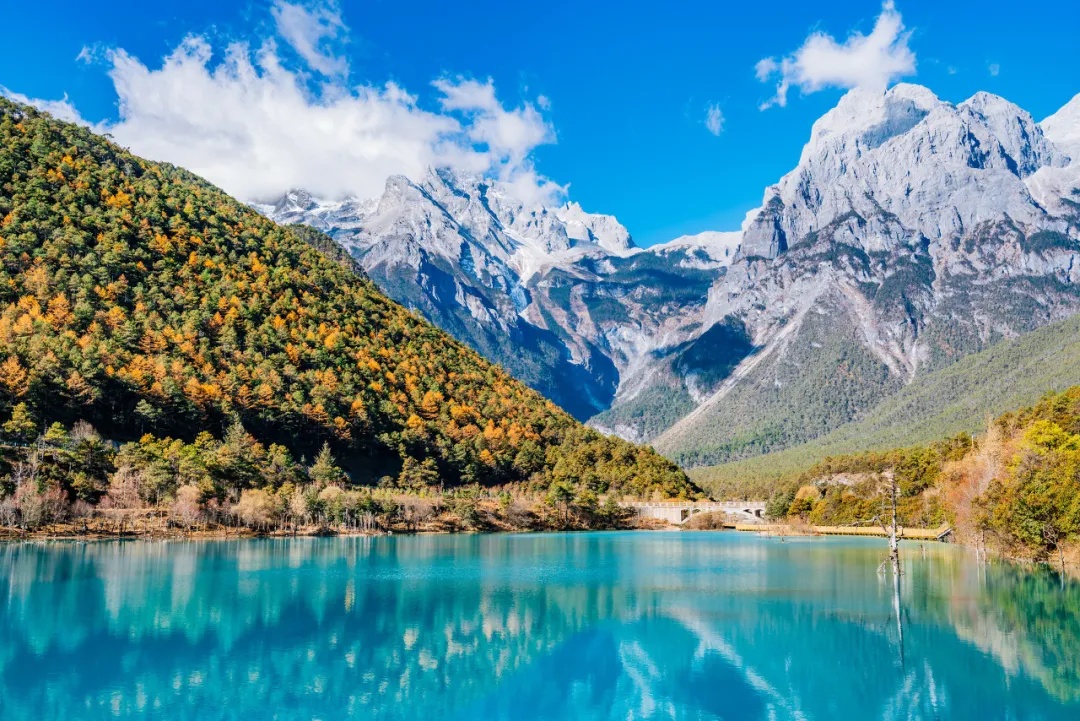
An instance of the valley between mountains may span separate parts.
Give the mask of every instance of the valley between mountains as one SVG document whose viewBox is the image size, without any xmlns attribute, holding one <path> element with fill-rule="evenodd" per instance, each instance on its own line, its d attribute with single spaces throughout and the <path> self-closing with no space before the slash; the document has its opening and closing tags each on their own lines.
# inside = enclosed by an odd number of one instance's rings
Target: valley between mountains
<svg viewBox="0 0 1080 721">
<path fill-rule="evenodd" d="M 574 203 L 553 207 L 523 203 L 498 182 L 440 168 L 418 178 L 391 177 L 377 198 L 318 199 L 299 189 L 256 209 L 281 224 L 308 224 L 335 239 L 379 287 L 597 429 L 648 444 L 687 468 L 737 461 L 800 446 L 869 417 L 883 404 L 955 369 L 972 368 L 966 382 L 1015 384 L 1016 374 L 1028 373 L 1027 393 L 1006 399 L 1016 405 L 1033 401 L 1032 395 L 1080 382 L 1080 373 L 1034 378 L 1017 363 L 995 366 L 996 376 L 980 376 L 987 364 L 955 365 L 961 360 L 1074 316 L 1080 309 L 1080 96 L 1042 122 L 1003 98 L 982 92 L 959 104 L 946 103 L 922 86 L 900 84 L 884 92 L 852 91 L 815 123 L 796 166 L 771 186 L 738 231 L 704 233 L 641 249 L 615 217 L 587 212 Z M 933 426 L 944 433 L 967 430 L 1004 408 L 976 403 L 952 421 Z M 1033 337 L 1034 352 L 1051 351 L 1053 332 Z M 914 428 L 922 417 L 916 412 L 906 421 Z M 916 442 L 904 435 L 889 442 Z"/>
</svg>

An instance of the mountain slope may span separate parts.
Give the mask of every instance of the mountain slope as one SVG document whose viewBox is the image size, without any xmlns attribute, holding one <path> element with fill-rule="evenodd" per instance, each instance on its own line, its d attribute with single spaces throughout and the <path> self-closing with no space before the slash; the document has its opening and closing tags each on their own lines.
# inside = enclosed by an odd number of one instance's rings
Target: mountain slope
<svg viewBox="0 0 1080 721">
<path fill-rule="evenodd" d="M 236 418 L 260 440 L 282 443 L 296 453 L 310 453 L 330 441 L 358 481 L 372 482 L 411 459 L 433 459 L 444 482 L 580 481 L 600 490 L 678 495 L 694 492 L 681 472 L 649 450 L 598 435 L 455 340 L 385 297 L 343 257 L 328 258 L 330 240 L 310 231 L 280 227 L 184 170 L 139 159 L 87 131 L 0 98 L 0 411 L 24 402 L 40 422 L 88 420 L 113 439 L 131 439 L 146 431 L 190 439 L 204 430 L 219 434 Z"/>
<path fill-rule="evenodd" d="M 762 207 L 747 217 L 739 257 L 710 290 L 704 323 L 735 320 L 744 328 L 754 350 L 688 415 L 655 439 L 656 448 L 686 465 L 707 465 L 757 455 L 810 441 L 853 419 L 915 379 L 1007 338 L 1011 338 L 1080 312 L 1080 216 L 1068 203 L 1076 191 L 1068 177 L 1078 165 L 1046 136 L 1026 112 L 1000 98 L 983 93 L 957 105 L 942 102 L 923 87 L 899 85 L 882 94 L 853 91 L 816 123 L 797 167 L 767 191 Z M 1055 204 L 1035 200 L 1051 186 L 1066 194 Z"/>
<path fill-rule="evenodd" d="M 628 231 L 613 217 L 585 212 L 574 203 L 558 207 L 523 203 L 499 182 L 439 168 L 414 181 L 400 176 L 389 178 L 382 196 L 374 199 L 317 200 L 299 189 L 258 210 L 279 222 L 308 224 L 332 236 L 351 252 L 385 292 L 493 360 L 582 420 L 610 407 L 624 382 L 655 349 L 690 339 L 698 329 L 696 314 L 704 307 L 708 288 L 734 257 L 738 234 L 701 234 L 645 250 L 635 247 Z"/>
<path fill-rule="evenodd" d="M 976 438 L 964 433 L 922 445 L 832 457 L 780 482 L 769 498 L 767 514 L 775 518 L 792 518 L 801 523 L 832 526 L 886 525 L 891 521 L 906 527 L 938 528 L 947 522 L 955 539 L 1007 558 L 1054 564 L 1064 577 L 1071 559 L 1075 560 L 1075 542 L 1080 540 L 1080 483 L 1077 478 L 1080 455 L 1080 385 L 1048 394 L 1034 404 L 986 421 L 985 433 Z"/>
<path fill-rule="evenodd" d="M 924 444 L 961 433 L 978 433 L 986 429 L 987 420 L 1014 408 L 1032 405 L 1046 393 L 1080 385 L 1080 315 L 1061 321 L 971 355 L 947 367 L 922 376 L 890 397 L 884 399 L 856 420 L 843 425 L 813 441 L 770 454 L 728 464 L 694 469 L 690 475 L 704 488 L 717 497 L 749 493 L 763 498 L 768 496 L 776 479 L 803 471 L 828 457 Z"/>
<path fill-rule="evenodd" d="M 550 207 L 520 202 L 500 183 L 441 169 L 414 180 L 392 177 L 376 200 L 318 201 L 298 191 L 260 210 L 282 221 L 307 223 L 335 237 L 389 295 L 422 314 L 596 428 L 638 441 L 648 441 L 684 465 L 713 464 L 782 449 L 827 434 L 918 378 L 996 344 L 1079 312 L 1080 199 L 1079 102 L 1073 101 L 1039 125 L 1021 107 L 984 92 L 956 105 L 941 100 L 924 87 L 901 84 L 885 92 L 852 91 L 815 124 L 796 167 L 771 187 L 737 233 L 703 233 L 640 250 L 614 218 L 586 213 L 579 206 Z"/>
</svg>

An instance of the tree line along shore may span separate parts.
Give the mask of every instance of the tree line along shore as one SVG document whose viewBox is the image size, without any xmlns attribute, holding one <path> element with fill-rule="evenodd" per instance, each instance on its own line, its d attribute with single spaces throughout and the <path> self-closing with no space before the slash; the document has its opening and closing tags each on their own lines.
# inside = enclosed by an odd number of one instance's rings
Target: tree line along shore
<svg viewBox="0 0 1080 721">
<path fill-rule="evenodd" d="M 219 441 L 205 432 L 190 443 L 146 435 L 138 441 L 118 445 L 105 439 L 84 421 L 68 429 L 54 422 L 41 434 L 22 404 L 1 427 L 0 464 L 8 472 L 0 478 L 0 538 L 78 537 L 82 538 L 299 534 L 605 529 L 650 526 L 617 503 L 615 494 L 599 495 L 587 487 L 557 482 L 486 487 L 476 484 L 442 487 L 434 463 L 406 462 L 397 477 L 386 476 L 373 486 L 356 486 L 336 463 L 328 444 L 310 462 L 294 460 L 286 448 L 276 445 L 264 446 L 236 422 Z"/>
</svg>

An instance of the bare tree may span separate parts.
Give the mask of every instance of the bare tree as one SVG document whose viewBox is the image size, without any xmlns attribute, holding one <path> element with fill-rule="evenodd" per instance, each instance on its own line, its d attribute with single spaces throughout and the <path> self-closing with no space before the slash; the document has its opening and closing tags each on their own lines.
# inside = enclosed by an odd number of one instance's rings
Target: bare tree
<svg viewBox="0 0 1080 721">
<path fill-rule="evenodd" d="M 14 497 L 8 497 L 0 500 L 0 527 L 15 527 L 18 517 L 18 508 Z"/>
<path fill-rule="evenodd" d="M 882 512 L 876 519 L 887 536 L 889 544 L 889 555 L 881 565 L 882 571 L 886 564 L 890 565 L 894 576 L 899 577 L 903 571 L 901 567 L 898 542 L 903 533 L 903 528 L 898 525 L 897 503 L 899 490 L 895 475 L 892 471 L 887 471 L 884 475 L 887 483 L 882 500 Z M 886 511 L 886 503 L 890 505 Z"/>
<path fill-rule="evenodd" d="M 26 459 L 16 463 L 11 475 L 11 479 L 16 487 L 26 484 L 36 484 L 41 467 L 42 459 L 42 455 L 40 451 L 35 448 L 28 453 Z"/>
<path fill-rule="evenodd" d="M 894 471 L 887 471 L 883 474 L 887 484 L 884 489 L 882 501 L 882 512 L 877 519 L 887 536 L 889 545 L 889 554 L 879 567 L 879 571 L 883 571 L 886 565 L 891 566 L 892 594 L 893 610 L 896 620 L 901 667 L 904 665 L 904 646 L 900 590 L 900 579 L 902 572 L 899 550 L 899 539 L 903 533 L 903 529 L 899 524 L 897 510 L 899 490 Z"/>
<path fill-rule="evenodd" d="M 170 507 L 169 514 L 172 519 L 188 531 L 203 518 L 203 506 L 201 500 L 201 492 L 199 488 L 193 485 L 184 485 L 177 489 L 174 499 Z"/>
</svg>

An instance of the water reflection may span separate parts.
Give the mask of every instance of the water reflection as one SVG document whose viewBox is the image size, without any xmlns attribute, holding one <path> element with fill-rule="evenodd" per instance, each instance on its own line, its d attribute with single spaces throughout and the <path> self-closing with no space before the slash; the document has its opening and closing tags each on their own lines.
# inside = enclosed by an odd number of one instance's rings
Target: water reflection
<svg viewBox="0 0 1080 721">
<path fill-rule="evenodd" d="M 956 549 L 910 547 L 898 600 L 903 624 L 903 664 L 892 580 L 876 574 L 882 544 L 868 539 L 787 541 L 723 534 L 611 534 L 18 545 L 0 546 L 0 717 L 5 719 L 146 718 L 597 719 L 1076 718 L 1080 707 L 1080 585 L 1000 565 L 978 566 Z"/>
</svg>

